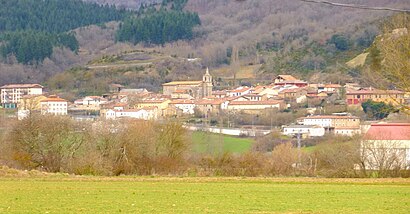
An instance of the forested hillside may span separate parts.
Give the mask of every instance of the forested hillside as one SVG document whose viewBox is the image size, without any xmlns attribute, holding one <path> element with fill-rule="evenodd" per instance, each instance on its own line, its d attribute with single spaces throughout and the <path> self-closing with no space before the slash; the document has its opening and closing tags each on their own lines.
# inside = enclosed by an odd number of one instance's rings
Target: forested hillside
<svg viewBox="0 0 410 214">
<path fill-rule="evenodd" d="M 309 3 L 297 0 L 245 0 L 241 1 L 227 0 L 189 0 L 184 10 L 198 12 L 202 25 L 195 30 L 194 34 L 199 36 L 191 42 L 181 42 L 169 44 L 164 47 L 158 47 L 161 51 L 182 56 L 196 56 L 204 59 L 204 64 L 217 67 L 230 64 L 232 49 L 238 50 L 240 64 L 259 63 L 263 64 L 261 72 L 270 74 L 279 73 L 291 73 L 308 78 L 319 71 L 330 73 L 344 69 L 335 65 L 341 65 L 368 47 L 379 32 L 379 25 L 383 18 L 394 14 L 386 11 L 374 11 L 343 8 Z M 402 8 L 408 8 L 408 0 L 340 0 L 336 2 L 373 6 L 378 6 Z M 109 0 L 91 0 L 95 2 L 104 3 L 108 2 L 128 7 L 131 1 Z M 146 0 L 145 4 L 159 2 Z M 343 71 L 352 73 L 356 71 Z"/>
<path fill-rule="evenodd" d="M 155 11 L 147 13 L 139 17 L 131 17 L 125 20 L 121 26 L 117 34 L 117 40 L 122 42 L 127 41 L 131 42 L 135 44 L 142 42 L 149 44 L 163 44 L 180 40 L 191 40 L 193 37 L 193 28 L 201 23 L 197 13 L 184 12 L 179 10 L 160 10 L 159 12 Z"/>
<path fill-rule="evenodd" d="M 45 58 L 50 57 L 53 51 L 53 47 L 59 46 L 66 47 L 73 51 L 78 51 L 79 46 L 74 34 L 65 32 L 72 30 L 79 27 L 116 20 L 120 20 L 129 14 L 124 10 L 118 10 L 113 6 L 102 6 L 95 4 L 85 3 L 78 0 L 68 0 L 64 1 L 58 0 L 46 0 L 42 1 L 30 0 L 19 0 L 15 1 L 1 0 L 0 17 L 0 40 L 3 44 L 0 47 L 1 56 L 5 59 L 11 55 L 15 56 L 18 62 L 26 64 L 42 62 Z"/>
<path fill-rule="evenodd" d="M 188 40 L 177 40 L 185 37 L 173 37 L 173 34 L 164 33 L 163 27 L 155 28 L 146 24 L 143 20 L 149 18 L 146 14 L 136 18 L 127 18 L 125 22 L 114 22 L 78 28 L 74 31 L 78 44 L 78 55 L 67 50 L 66 43 L 58 44 L 59 39 L 50 39 L 53 43 L 53 54 L 38 65 L 32 66 L 20 66 L 14 57 L 9 57 L 0 64 L 0 83 L 33 81 L 44 82 L 49 76 L 75 66 L 83 66 L 89 61 L 99 57 L 137 49 L 159 51 L 169 56 L 188 57 L 199 57 L 203 66 L 209 66 L 214 69 L 221 67 L 232 66 L 231 61 L 238 55 L 237 65 L 261 64 L 257 75 L 261 80 L 277 73 L 291 73 L 303 78 L 322 79 L 326 81 L 341 80 L 346 81 L 350 78 L 356 78 L 360 75 L 358 71 L 344 67 L 344 63 L 367 48 L 379 32 L 379 25 L 384 18 L 393 14 L 389 12 L 361 10 L 320 5 L 308 3 L 297 0 L 247 0 L 243 1 L 225 0 L 188 0 L 180 13 L 191 12 L 198 13 L 201 25 L 194 25 L 192 32 L 187 30 Z M 162 6 L 168 13 L 179 8 L 163 7 L 162 2 L 175 2 L 171 0 L 85 0 L 103 5 L 107 4 L 125 8 L 140 10 L 140 3 L 147 5 L 154 5 L 159 12 Z M 408 8 L 408 0 L 339 0 L 337 2 L 401 8 Z M 156 14 L 148 19 L 164 23 L 164 16 Z M 113 7 L 105 6 L 101 8 L 109 9 Z M 143 28 L 148 33 L 141 33 Z"/>
</svg>

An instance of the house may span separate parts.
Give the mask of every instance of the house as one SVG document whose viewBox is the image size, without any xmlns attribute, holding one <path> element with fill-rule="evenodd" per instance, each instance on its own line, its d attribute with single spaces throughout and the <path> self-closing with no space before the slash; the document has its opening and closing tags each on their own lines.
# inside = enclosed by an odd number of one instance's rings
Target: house
<svg viewBox="0 0 410 214">
<path fill-rule="evenodd" d="M 178 112 L 176 111 L 180 111 L 183 114 L 194 114 L 195 105 L 195 101 L 193 100 L 181 99 L 177 99 L 179 100 L 172 100 L 169 104 L 170 107 L 175 110 L 175 114 L 173 115 L 178 115 Z"/>
<path fill-rule="evenodd" d="M 291 125 L 287 126 L 283 126 L 282 128 L 282 132 L 284 135 L 293 136 L 297 136 L 299 133 L 302 137 L 306 138 L 307 137 L 320 137 L 325 135 L 325 130 L 323 127 L 315 125 Z"/>
<path fill-rule="evenodd" d="M 351 106 L 360 105 L 364 102 L 368 100 L 372 100 L 378 102 L 383 102 L 389 104 L 395 105 L 399 105 L 406 104 L 405 95 L 405 93 L 401 91 L 395 90 L 382 90 L 370 88 L 366 89 L 356 90 L 347 90 L 346 95 L 346 104 Z"/>
<path fill-rule="evenodd" d="M 279 92 L 280 91 L 282 87 L 280 86 L 276 86 L 273 85 L 269 86 L 259 86 L 255 87 L 252 91 L 252 94 L 258 94 L 256 95 L 266 96 L 268 99 L 273 97 L 278 96 Z"/>
<path fill-rule="evenodd" d="M 317 93 L 325 92 L 334 93 L 340 93 L 343 87 L 339 84 L 334 84 L 328 83 L 330 84 L 311 84 L 308 86 L 315 89 Z"/>
<path fill-rule="evenodd" d="M 305 89 L 301 88 L 293 88 L 291 89 L 285 89 L 280 91 L 279 93 L 279 97 L 280 97 L 286 101 L 293 101 L 297 103 L 301 103 L 306 102 L 307 96 L 307 92 Z"/>
<path fill-rule="evenodd" d="M 285 81 L 293 81 L 298 80 L 298 79 L 291 75 L 279 75 L 272 81 L 275 83 L 279 83 Z"/>
<path fill-rule="evenodd" d="M 267 100 L 266 97 L 267 96 L 263 96 L 255 94 L 247 94 L 237 97 L 233 97 L 228 100 L 232 101 L 258 101 Z"/>
<path fill-rule="evenodd" d="M 302 118 L 297 119 L 299 120 L 301 124 L 306 125 L 317 125 L 325 128 L 330 130 L 331 129 L 334 131 L 335 128 L 347 128 L 347 127 L 351 128 L 355 127 L 360 128 L 360 120 L 358 117 L 352 116 L 330 115 L 313 115 L 315 116 L 310 116 Z"/>
<path fill-rule="evenodd" d="M 173 94 L 177 91 L 187 91 L 185 92 L 196 99 L 199 99 L 210 96 L 212 95 L 213 83 L 212 77 L 209 73 L 209 69 L 207 69 L 205 74 L 203 76 L 203 80 L 201 81 L 175 81 L 163 84 L 163 94 L 171 96 Z"/>
<path fill-rule="evenodd" d="M 189 91 L 190 90 L 178 90 L 174 91 L 171 95 L 171 99 L 194 99 L 194 98 Z"/>
<path fill-rule="evenodd" d="M 212 97 L 213 96 L 216 98 L 223 98 L 227 97 L 227 93 L 228 95 L 227 91 L 213 91 L 212 93 Z"/>
<path fill-rule="evenodd" d="M 361 128 L 356 126 L 351 127 L 345 126 L 347 127 L 335 127 L 334 130 L 334 134 L 337 135 L 350 136 L 358 135 L 362 133 Z"/>
<path fill-rule="evenodd" d="M 228 90 L 228 96 L 231 97 L 235 97 L 242 96 L 246 94 L 249 94 L 250 93 L 252 89 L 250 87 L 244 86 L 242 86 L 232 90 Z"/>
<path fill-rule="evenodd" d="M 108 100 L 102 97 L 98 96 L 87 96 L 82 99 L 78 99 L 73 103 L 77 106 L 75 107 L 87 109 L 99 110 L 101 105 L 107 103 L 108 101 Z"/>
<path fill-rule="evenodd" d="M 121 110 L 111 109 L 105 112 L 104 115 L 106 119 L 111 119 L 116 120 L 114 119 L 129 118 L 147 120 L 154 120 L 158 118 L 158 108 L 156 107 L 148 107 L 150 108 L 132 109 L 125 109 Z"/>
<path fill-rule="evenodd" d="M 110 84 L 109 87 L 109 91 L 112 93 L 119 93 L 124 87 L 123 85 L 119 84 Z"/>
<path fill-rule="evenodd" d="M 307 99 L 316 100 L 322 100 L 328 98 L 329 95 L 325 92 L 321 92 L 319 93 L 315 91 L 311 92 L 313 91 L 308 91 L 306 95 Z"/>
<path fill-rule="evenodd" d="M 227 109 L 229 102 L 229 100 L 227 99 L 210 99 L 206 98 L 199 100 L 195 101 L 196 110 L 197 108 L 201 113 L 206 115 L 211 113 L 213 114 L 217 114 L 222 110 L 223 110 Z"/>
<path fill-rule="evenodd" d="M 290 80 L 288 81 L 283 81 L 275 83 L 273 84 L 276 86 L 280 86 L 291 85 L 296 86 L 300 88 L 307 87 L 309 84 L 307 82 L 300 80 Z"/>
<path fill-rule="evenodd" d="M 158 98 L 154 97 L 152 98 L 144 98 L 143 100 L 139 101 L 137 101 L 134 107 L 138 109 L 153 107 L 156 107 L 160 113 L 160 116 L 166 116 L 168 115 L 168 111 L 167 110 L 171 101 L 171 99 L 165 98 Z"/>
<path fill-rule="evenodd" d="M 263 101 L 230 101 L 228 104 L 227 109 L 233 111 L 243 111 L 251 113 L 254 113 L 255 110 L 259 110 L 257 111 L 268 109 L 282 109 L 284 106 L 284 102 L 280 100 L 267 100 Z"/>
<path fill-rule="evenodd" d="M 9 85 L 5 85 L 1 87 L 0 88 L 0 94 L 1 106 L 4 108 L 17 108 L 17 106 L 23 96 L 30 95 L 39 95 L 43 94 L 43 86 L 42 86 L 38 84 L 11 84 Z"/>
<path fill-rule="evenodd" d="M 378 124 L 371 124 L 361 143 L 361 154 L 366 169 L 373 170 L 382 170 L 405 169 L 410 169 L 410 123 L 382 123 Z"/>
<path fill-rule="evenodd" d="M 67 115 L 68 101 L 59 97 L 55 95 L 51 96 L 49 96 L 49 97 L 40 101 L 41 105 L 41 112 L 44 116 L 44 114 L 61 115 Z"/>
</svg>

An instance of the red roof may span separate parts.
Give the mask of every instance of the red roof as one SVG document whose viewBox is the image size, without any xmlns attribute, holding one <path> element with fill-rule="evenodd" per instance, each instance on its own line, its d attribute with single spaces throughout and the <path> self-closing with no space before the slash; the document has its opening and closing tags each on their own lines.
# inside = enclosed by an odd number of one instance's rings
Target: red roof
<svg viewBox="0 0 410 214">
<path fill-rule="evenodd" d="M 366 140 L 410 140 L 410 123 L 392 123 L 388 124 L 372 124 L 370 128 L 366 134 L 364 138 Z"/>
<path fill-rule="evenodd" d="M 68 101 L 59 97 L 53 95 L 49 97 L 40 101 L 41 102 L 68 102 Z"/>
<path fill-rule="evenodd" d="M 281 104 L 282 102 L 283 101 L 275 100 L 267 100 L 265 101 L 232 101 L 228 104 L 231 105 L 272 105 Z"/>
<path fill-rule="evenodd" d="M 278 75 L 277 79 L 280 78 L 286 80 L 296 80 L 298 79 L 291 75 Z"/>
<path fill-rule="evenodd" d="M 285 81 L 274 83 L 275 85 L 279 85 L 294 84 L 305 84 L 307 85 L 308 83 L 304 81 L 300 80 L 285 80 Z"/>
<path fill-rule="evenodd" d="M 202 100 L 198 100 L 194 103 L 197 105 L 220 105 L 225 102 L 226 102 L 226 99 L 210 99 L 212 100 L 204 99 L 200 99 Z"/>
<path fill-rule="evenodd" d="M 345 93 L 351 95 L 352 94 L 356 95 L 365 94 L 404 94 L 404 92 L 396 90 L 383 90 L 373 89 L 371 90 L 349 90 Z"/>
<path fill-rule="evenodd" d="M 172 104 L 194 104 L 194 100 L 182 99 L 176 99 L 178 100 L 173 100 L 169 103 Z"/>
<path fill-rule="evenodd" d="M 247 87 L 239 87 L 239 88 L 231 90 L 228 92 L 235 93 L 240 93 L 245 92 L 251 89 Z"/>
</svg>

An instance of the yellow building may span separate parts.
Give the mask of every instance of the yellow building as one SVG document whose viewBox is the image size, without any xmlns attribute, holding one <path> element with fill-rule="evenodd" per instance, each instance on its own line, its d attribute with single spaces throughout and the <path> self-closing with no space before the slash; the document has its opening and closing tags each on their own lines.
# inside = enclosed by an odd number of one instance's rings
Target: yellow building
<svg viewBox="0 0 410 214">
<path fill-rule="evenodd" d="M 168 115 L 167 110 L 171 101 L 170 99 L 164 98 L 154 98 L 150 99 L 146 99 L 136 103 L 135 108 L 145 108 L 154 107 L 158 108 L 159 112 L 160 112 L 160 116 L 166 116 Z"/>
<path fill-rule="evenodd" d="M 405 96 L 404 98 L 405 93 L 401 91 L 395 90 L 381 90 L 375 89 L 369 88 L 371 89 L 353 90 L 348 90 L 346 93 L 346 101 L 347 105 L 361 105 L 361 103 L 370 100 L 377 102 L 383 102 L 388 104 L 397 105 L 401 105 L 405 104 Z"/>
<path fill-rule="evenodd" d="M 209 73 L 209 70 L 207 69 L 202 81 L 176 81 L 163 84 L 163 94 L 171 96 L 177 93 L 179 94 L 179 98 L 185 97 L 186 99 L 186 96 L 181 96 L 179 92 L 183 92 L 192 97 L 196 99 L 201 99 L 199 98 L 207 97 L 212 95 L 212 87 L 213 89 L 212 77 Z"/>
</svg>

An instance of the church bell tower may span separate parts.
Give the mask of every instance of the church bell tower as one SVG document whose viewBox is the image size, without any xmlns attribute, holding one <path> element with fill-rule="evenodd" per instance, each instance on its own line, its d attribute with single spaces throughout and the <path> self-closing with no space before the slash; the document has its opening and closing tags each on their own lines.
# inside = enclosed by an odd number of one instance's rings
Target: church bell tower
<svg viewBox="0 0 410 214">
<path fill-rule="evenodd" d="M 204 97 L 211 96 L 212 94 L 213 85 L 212 81 L 212 77 L 209 73 L 209 69 L 207 67 L 206 72 L 203 76 L 202 87 L 202 92 L 203 90 L 202 97 Z"/>
</svg>

